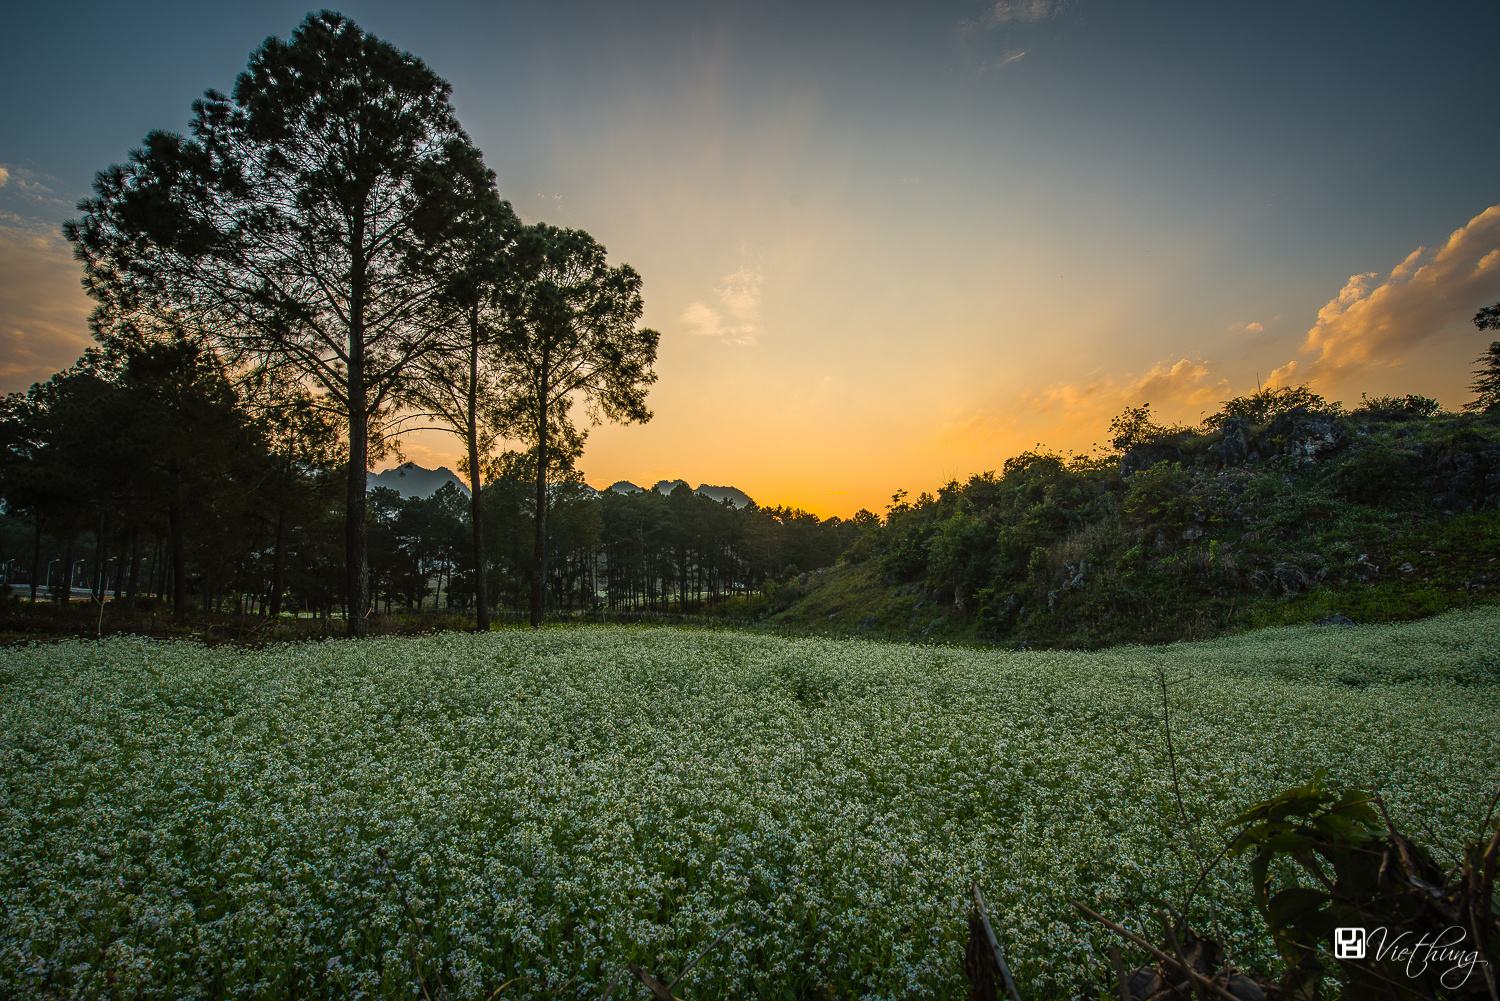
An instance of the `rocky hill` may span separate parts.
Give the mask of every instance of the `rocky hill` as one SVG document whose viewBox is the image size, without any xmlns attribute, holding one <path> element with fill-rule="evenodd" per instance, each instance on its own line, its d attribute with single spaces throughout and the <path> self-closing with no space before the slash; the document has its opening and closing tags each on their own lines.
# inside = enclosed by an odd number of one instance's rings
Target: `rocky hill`
<svg viewBox="0 0 1500 1001">
<path fill-rule="evenodd" d="M 693 493 L 707 496 L 717 501 L 729 500 L 737 508 L 742 508 L 755 503 L 749 496 L 735 487 L 715 486 L 701 483 Z M 664 494 L 669 494 L 679 486 L 689 486 L 688 481 L 679 479 L 671 480 L 662 479 L 649 489 Z M 607 490 L 622 493 L 644 492 L 647 488 L 640 487 L 629 481 L 622 480 L 608 486 Z"/>
<path fill-rule="evenodd" d="M 453 482 L 465 497 L 469 496 L 469 489 L 456 473 L 445 466 L 430 470 L 412 463 L 406 463 L 378 473 L 368 473 L 367 478 L 368 488 L 385 487 L 397 490 L 403 498 L 428 497 L 449 482 Z"/>
</svg>

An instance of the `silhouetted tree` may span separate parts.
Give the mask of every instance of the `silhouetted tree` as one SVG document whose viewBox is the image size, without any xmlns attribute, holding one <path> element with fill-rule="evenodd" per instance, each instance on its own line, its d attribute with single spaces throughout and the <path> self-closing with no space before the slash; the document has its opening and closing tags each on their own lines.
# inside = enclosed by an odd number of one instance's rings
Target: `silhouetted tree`
<svg viewBox="0 0 1500 1001">
<path fill-rule="evenodd" d="M 255 418 L 269 450 L 261 487 L 268 529 L 272 539 L 272 556 L 262 613 L 271 617 L 280 616 L 287 578 L 288 552 L 298 525 L 314 519 L 326 492 L 326 479 L 347 459 L 338 439 L 336 416 L 318 405 L 317 400 L 300 385 L 269 382 L 263 388 L 263 404 Z"/>
<path fill-rule="evenodd" d="M 267 38 L 236 82 L 232 98 L 211 90 L 194 105 L 189 137 L 154 131 L 128 161 L 98 174 L 95 197 L 79 204 L 84 217 L 65 227 L 86 270 L 85 286 L 98 303 L 92 322 L 101 335 L 149 337 L 162 322 L 181 322 L 219 346 L 227 357 L 313 379 L 347 420 L 346 575 L 350 634 L 365 635 L 368 592 L 365 527 L 366 470 L 382 444 L 382 423 L 416 362 L 438 344 L 428 307 L 441 285 L 430 265 L 431 247 L 443 240 L 448 200 L 468 186 L 442 180 L 484 174 L 483 164 L 452 113 L 448 85 L 418 59 L 365 32 L 341 15 L 326 11 L 308 16 L 288 41 Z"/>
<path fill-rule="evenodd" d="M 1469 388 L 1478 395 L 1476 399 L 1464 405 L 1465 410 L 1488 410 L 1500 407 L 1500 341 L 1490 343 L 1488 350 L 1475 361 L 1481 366 L 1473 372 L 1475 379 Z M 1479 330 L 1500 330 L 1500 302 L 1480 310 L 1473 318 L 1473 322 Z"/>
<path fill-rule="evenodd" d="M 582 400 L 592 424 L 607 419 L 624 423 L 650 420 L 651 414 L 645 403 L 660 336 L 656 331 L 635 326 L 643 311 L 640 276 L 629 265 L 607 266 L 604 249 L 585 232 L 537 224 L 523 230 L 518 248 L 518 280 L 510 300 L 503 378 L 506 402 L 498 416 L 506 434 L 530 444 L 535 455 L 534 544 L 530 621 L 538 627 L 546 604 L 547 567 L 546 520 L 549 472 L 558 462 L 581 453 L 584 434 L 569 418 L 574 399 Z"/>
<path fill-rule="evenodd" d="M 1473 372 L 1475 379 L 1469 386 L 1470 390 L 1476 393 L 1476 399 L 1464 405 L 1464 409 L 1486 411 L 1500 407 L 1500 341 L 1490 343 L 1488 350 L 1475 361 L 1481 366 Z"/>
<path fill-rule="evenodd" d="M 1479 310 L 1471 320 L 1479 330 L 1493 330 L 1500 329 L 1500 303 L 1496 303 Z"/>
<path fill-rule="evenodd" d="M 247 480 L 262 470 L 267 453 L 264 439 L 242 409 L 215 356 L 188 339 L 132 347 L 126 355 L 122 383 L 130 416 L 130 431 L 137 468 L 152 475 L 165 499 L 174 615 L 185 615 L 188 578 L 189 528 L 200 541 L 199 552 L 225 560 L 227 533 L 241 528 L 240 519 L 228 515 L 225 502 L 243 503 L 247 490 L 235 488 L 234 479 Z"/>
<path fill-rule="evenodd" d="M 513 246 L 520 224 L 508 203 L 500 200 L 493 186 L 493 174 L 464 180 L 483 182 L 459 202 L 457 219 L 432 265 L 443 277 L 441 293 L 435 303 L 448 333 L 441 348 L 422 357 L 406 398 L 419 409 L 438 418 L 465 442 L 466 455 L 460 469 L 470 480 L 472 555 L 477 631 L 489 630 L 489 597 L 484 569 L 484 518 L 482 512 L 483 467 L 500 434 L 492 417 L 501 404 L 497 354 L 505 315 L 504 306 L 513 276 Z"/>
</svg>

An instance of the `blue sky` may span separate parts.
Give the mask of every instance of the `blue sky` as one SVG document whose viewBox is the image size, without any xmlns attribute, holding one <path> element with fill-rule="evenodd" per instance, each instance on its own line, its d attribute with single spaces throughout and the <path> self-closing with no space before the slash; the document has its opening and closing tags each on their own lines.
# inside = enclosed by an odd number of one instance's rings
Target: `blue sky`
<svg viewBox="0 0 1500 1001">
<path fill-rule="evenodd" d="M 593 430 L 582 466 L 592 483 L 672 477 L 740 486 L 758 500 L 841 514 L 990 467 L 1027 446 L 1087 450 L 1124 406 L 1148 402 L 1171 419 L 1190 420 L 1262 382 L 1306 383 L 1333 399 L 1417 391 L 1458 407 L 1473 360 L 1488 342 L 1466 319 L 1500 292 L 1500 138 L 1492 40 L 1500 35 L 1498 5 L 1018 3 L 847 4 L 343 4 L 361 26 L 420 56 L 453 84 L 456 110 L 522 217 L 586 229 L 644 275 L 648 323 L 664 333 L 650 425 Z M 87 342 L 85 300 L 57 228 L 100 168 L 119 160 L 153 128 L 183 129 L 191 101 L 208 86 L 226 90 L 264 36 L 290 34 L 308 8 L 280 3 L 226 5 L 18 5 L 7 11 L 0 76 L 0 389 L 16 390 L 70 362 Z M 409 459 L 452 464 L 455 443 L 430 432 L 407 441 Z"/>
</svg>

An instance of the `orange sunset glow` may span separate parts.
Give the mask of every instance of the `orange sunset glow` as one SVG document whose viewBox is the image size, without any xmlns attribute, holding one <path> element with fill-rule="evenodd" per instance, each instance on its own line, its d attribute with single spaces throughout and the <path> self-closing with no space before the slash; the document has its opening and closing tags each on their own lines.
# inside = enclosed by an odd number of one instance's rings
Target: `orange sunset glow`
<svg viewBox="0 0 1500 1001">
<path fill-rule="evenodd" d="M 739 487 L 762 504 L 792 504 L 825 516 L 883 509 L 895 489 L 923 490 L 991 468 L 1028 447 L 1087 453 L 1122 409 L 1147 402 L 1166 419 L 1194 423 L 1224 400 L 1268 384 L 1305 384 L 1329 399 L 1357 402 L 1361 393 L 1422 393 L 1457 408 L 1483 340 L 1468 318 L 1500 295 L 1500 174 L 1495 173 L 1494 84 L 1473 46 L 1495 14 L 1478 8 L 1417 27 L 1369 12 L 1355 46 L 1339 17 L 1310 15 L 1291 27 L 1272 15 L 1159 7 L 1146 11 L 1038 0 L 811 11 L 726 5 L 563 11 L 454 8 L 438 18 L 386 3 L 347 4 L 343 12 L 420 56 L 452 83 L 457 113 L 522 219 L 585 229 L 644 277 L 645 324 L 662 332 L 649 424 L 592 428 L 581 467 L 590 484 L 670 478 Z M 7 84 L 0 161 L 0 389 L 16 391 L 72 362 L 90 342 L 78 270 L 59 231 L 96 171 L 118 160 L 152 128 L 182 129 L 191 100 L 206 87 L 226 88 L 260 39 L 295 25 L 303 10 L 275 4 L 218 18 L 201 46 L 151 32 L 152 11 L 140 17 L 138 52 L 99 50 L 37 104 Z M 461 447 L 451 434 L 417 430 L 401 443 L 406 460 L 456 467 Z M 63 29 L 36 8 L 27 37 L 52 37 Z M 1411 64 L 1398 78 L 1382 54 L 1398 52 Z M 12 53 L 7 76 L 42 57 Z"/>
</svg>

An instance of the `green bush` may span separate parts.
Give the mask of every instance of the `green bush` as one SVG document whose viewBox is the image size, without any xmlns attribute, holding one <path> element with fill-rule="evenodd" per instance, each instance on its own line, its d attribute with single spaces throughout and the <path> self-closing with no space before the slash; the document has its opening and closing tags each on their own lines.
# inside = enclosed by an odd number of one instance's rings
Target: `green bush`
<svg viewBox="0 0 1500 1001">
<path fill-rule="evenodd" d="M 1179 463 L 1162 462 L 1136 475 L 1124 503 L 1126 517 L 1148 532 L 1162 531 L 1170 538 L 1179 536 L 1193 514 L 1196 504 L 1195 498 L 1190 494 L 1191 478 Z"/>
<path fill-rule="evenodd" d="M 1335 469 L 1332 479 L 1335 489 L 1340 496 L 1355 503 L 1373 505 L 1411 482 L 1420 466 L 1420 459 L 1412 452 L 1395 448 L 1374 447 L 1362 450 L 1351 455 Z"/>
<path fill-rule="evenodd" d="M 1441 408 L 1440 402 L 1421 395 L 1364 397 L 1362 393 L 1362 400 L 1353 413 L 1354 417 L 1380 420 L 1401 421 L 1420 420 L 1437 414 Z"/>
</svg>

